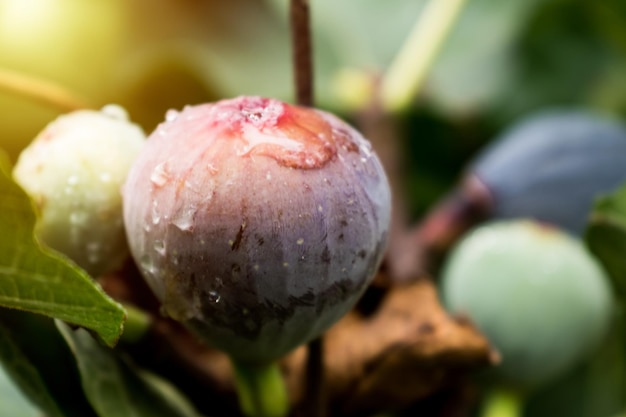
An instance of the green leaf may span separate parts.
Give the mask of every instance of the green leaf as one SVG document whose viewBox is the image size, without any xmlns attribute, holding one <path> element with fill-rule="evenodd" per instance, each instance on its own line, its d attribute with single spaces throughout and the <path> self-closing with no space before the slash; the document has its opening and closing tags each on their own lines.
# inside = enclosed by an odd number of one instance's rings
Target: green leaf
<svg viewBox="0 0 626 417">
<path fill-rule="evenodd" d="M 595 204 L 585 236 L 586 243 L 592 252 L 601 262 L 610 276 L 618 292 L 622 296 L 626 295 L 626 185 L 612 194 L 599 198 Z"/>
<path fill-rule="evenodd" d="M 90 402 L 100 417 L 136 417 L 140 416 L 161 417 L 199 417 L 199 415 L 182 395 L 170 384 L 154 375 L 139 370 L 118 356 L 110 349 L 98 343 L 89 333 L 82 329 L 72 330 L 66 325 L 57 321 L 57 325 L 76 357 L 81 375 L 83 388 Z"/>
<path fill-rule="evenodd" d="M 13 417 L 40 417 L 43 413 L 30 402 L 14 384 L 7 374 L 2 366 L 0 366 L 0 404 L 2 404 L 2 412 Z"/>
<path fill-rule="evenodd" d="M 122 307 L 106 295 L 98 285 L 82 270 L 72 263 L 65 257 L 41 246 L 34 238 L 34 228 L 36 219 L 32 204 L 22 189 L 11 179 L 9 165 L 5 157 L 0 152 L 0 229 L 3 233 L 0 237 L 0 306 L 18 309 L 49 316 L 95 331 L 108 345 L 114 346 L 122 332 L 125 313 Z"/>
<path fill-rule="evenodd" d="M 10 332 L 7 328 L 0 326 L 0 356 L 7 365 L 13 377 L 27 394 L 31 398 L 52 416 L 63 416 L 56 403 L 48 391 L 42 378 L 38 371 L 29 361 L 16 343 L 11 338 Z"/>
<path fill-rule="evenodd" d="M 493 101 L 500 97 L 503 91 L 516 81 L 517 63 L 516 49 L 518 41 L 531 14 L 541 2 L 537 0 L 473 0 L 467 2 L 456 26 L 452 31 L 434 65 L 428 81 L 428 89 L 429 97 L 436 106 L 450 112 L 466 112 L 492 105 Z"/>
<path fill-rule="evenodd" d="M 28 398 L 50 417 L 91 417 L 95 416 L 82 391 L 78 371 L 74 357 L 56 328 L 52 319 L 39 315 L 8 309 L 0 309 L 0 361 L 4 369 L 13 381 Z M 4 403 L 0 401 L 0 410 L 4 412 Z"/>
</svg>

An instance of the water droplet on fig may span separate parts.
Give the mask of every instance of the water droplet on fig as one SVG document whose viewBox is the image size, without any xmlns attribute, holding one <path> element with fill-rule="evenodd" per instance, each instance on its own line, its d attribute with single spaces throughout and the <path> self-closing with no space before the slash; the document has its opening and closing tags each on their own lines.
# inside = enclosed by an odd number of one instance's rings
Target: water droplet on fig
<svg viewBox="0 0 626 417">
<path fill-rule="evenodd" d="M 194 226 L 194 217 L 197 211 L 197 207 L 193 206 L 189 206 L 181 209 L 177 214 L 172 220 L 172 224 L 178 228 L 182 231 L 192 231 Z"/>
<path fill-rule="evenodd" d="M 170 174 L 166 162 L 164 162 L 157 165 L 154 169 L 151 175 L 150 179 L 152 183 L 159 187 L 165 185 L 170 178 Z"/>
<path fill-rule="evenodd" d="M 302 245 L 304 243 L 304 239 L 302 238 L 300 238 L 296 241 L 297 245 Z"/>
<path fill-rule="evenodd" d="M 220 301 L 221 297 L 219 293 L 216 291 L 212 290 L 208 292 L 208 301 L 213 303 L 217 303 Z"/>
<path fill-rule="evenodd" d="M 155 200 L 153 203 L 151 214 L 153 224 L 156 225 L 160 223 L 161 216 L 159 212 L 158 211 L 158 204 Z"/>
<path fill-rule="evenodd" d="M 173 109 L 170 109 L 166 111 L 166 113 L 165 117 L 166 121 L 171 122 L 175 121 L 178 117 L 179 113 L 178 111 Z"/>
<path fill-rule="evenodd" d="M 155 240 L 153 246 L 156 252 L 160 255 L 164 256 L 166 252 L 166 247 L 164 241 L 160 240 Z"/>
<path fill-rule="evenodd" d="M 154 275 L 157 271 L 152 258 L 149 254 L 145 254 L 140 257 L 140 266 L 142 270 L 146 273 L 150 275 Z"/>
</svg>

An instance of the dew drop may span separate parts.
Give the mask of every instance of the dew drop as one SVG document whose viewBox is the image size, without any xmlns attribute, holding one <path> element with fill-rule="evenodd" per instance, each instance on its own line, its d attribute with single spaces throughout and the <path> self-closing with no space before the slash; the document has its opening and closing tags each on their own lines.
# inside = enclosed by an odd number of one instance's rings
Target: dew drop
<svg viewBox="0 0 626 417">
<path fill-rule="evenodd" d="M 140 266 L 144 272 L 150 275 L 155 275 L 156 271 L 156 268 L 153 262 L 152 258 L 149 254 L 145 254 L 140 257 Z"/>
<path fill-rule="evenodd" d="M 154 249 L 159 255 L 164 256 L 166 252 L 166 247 L 164 241 L 160 240 L 155 240 L 153 245 Z"/>
<path fill-rule="evenodd" d="M 157 165 L 154 169 L 150 177 L 150 179 L 156 186 L 161 187 L 167 183 L 170 178 L 170 174 L 166 162 L 164 162 Z"/>
<path fill-rule="evenodd" d="M 302 245 L 304 243 L 304 239 L 302 238 L 300 238 L 296 241 L 297 245 Z"/>
<path fill-rule="evenodd" d="M 113 104 L 109 104 L 102 107 L 101 112 L 107 116 L 118 120 L 127 121 L 129 118 L 128 114 L 124 108 L 118 105 Z"/>
<path fill-rule="evenodd" d="M 177 110 L 173 109 L 170 109 L 166 111 L 165 118 L 167 122 L 171 122 L 175 121 L 178 117 L 179 116 L 179 112 Z"/>
<path fill-rule="evenodd" d="M 212 290 L 208 292 L 208 301 L 214 303 L 219 303 L 219 302 L 221 298 L 220 294 L 216 291 Z"/>
<path fill-rule="evenodd" d="M 153 224 L 156 225 L 160 223 L 161 217 L 160 213 L 158 211 L 158 204 L 155 200 L 153 203 L 151 215 Z"/>
<path fill-rule="evenodd" d="M 194 226 L 194 217 L 197 211 L 197 207 L 192 205 L 191 206 L 185 207 L 180 210 L 172 220 L 172 224 L 178 228 L 182 231 L 192 231 Z"/>
</svg>

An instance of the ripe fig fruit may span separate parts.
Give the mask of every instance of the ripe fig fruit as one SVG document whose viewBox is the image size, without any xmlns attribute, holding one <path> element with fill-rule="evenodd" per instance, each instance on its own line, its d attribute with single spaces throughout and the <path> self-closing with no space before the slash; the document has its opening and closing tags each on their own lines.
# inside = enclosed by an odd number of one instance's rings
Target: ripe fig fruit
<svg viewBox="0 0 626 417">
<path fill-rule="evenodd" d="M 161 302 L 166 313 L 185 324 L 209 343 L 241 362 L 258 363 L 271 361 L 320 334 L 349 310 L 360 296 L 377 270 L 383 254 L 390 220 L 390 189 L 383 168 L 368 142 L 352 127 L 329 113 L 258 97 L 239 97 L 214 103 L 185 107 L 182 112 L 170 111 L 165 120 L 151 135 L 131 170 L 123 192 L 125 222 L 132 255 L 142 270 L 144 277 Z"/>
<path fill-rule="evenodd" d="M 527 220 L 488 222 L 470 232 L 452 251 L 443 270 L 442 281 L 442 297 L 447 308 L 454 312 L 468 315 L 485 334 L 502 356 L 503 362 L 494 372 L 502 382 L 526 389 L 540 385 L 568 370 L 598 344 L 608 331 L 613 307 L 613 301 L 608 279 L 602 269 L 577 238 L 551 226 Z"/>
<path fill-rule="evenodd" d="M 133 160 L 145 142 L 145 135 L 140 127 L 129 122 L 125 111 L 121 107 L 110 105 L 104 107 L 102 111 L 80 110 L 62 116 L 50 123 L 20 155 L 13 172 L 16 182 L 20 184 L 33 200 L 40 212 L 35 234 L 47 245 L 65 254 L 94 277 L 110 271 L 119 266 L 129 254 L 123 227 L 121 188 Z"/>
<path fill-rule="evenodd" d="M 603 193 L 610 192 L 626 181 L 626 128 L 618 122 L 583 110 L 555 110 L 538 113 L 522 120 L 506 131 L 472 163 L 470 171 L 491 190 L 493 201 L 493 217 L 505 219 L 528 217 L 551 223 L 578 235 L 583 232 L 594 198 Z"/>
</svg>

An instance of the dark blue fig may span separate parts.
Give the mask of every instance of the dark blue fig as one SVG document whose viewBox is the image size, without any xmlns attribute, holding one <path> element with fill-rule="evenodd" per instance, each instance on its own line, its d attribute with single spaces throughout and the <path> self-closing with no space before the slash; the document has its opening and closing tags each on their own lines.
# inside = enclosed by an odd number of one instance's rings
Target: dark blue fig
<svg viewBox="0 0 626 417">
<path fill-rule="evenodd" d="M 580 234 L 584 229 L 593 200 L 599 195 L 611 191 L 626 181 L 626 128 L 616 120 L 582 110 L 553 110 L 539 113 L 522 120 L 503 133 L 471 164 L 470 170 L 491 192 L 493 206 L 491 215 L 495 218 L 513 218 L 528 217 L 555 224 L 575 234 Z"/>
</svg>

